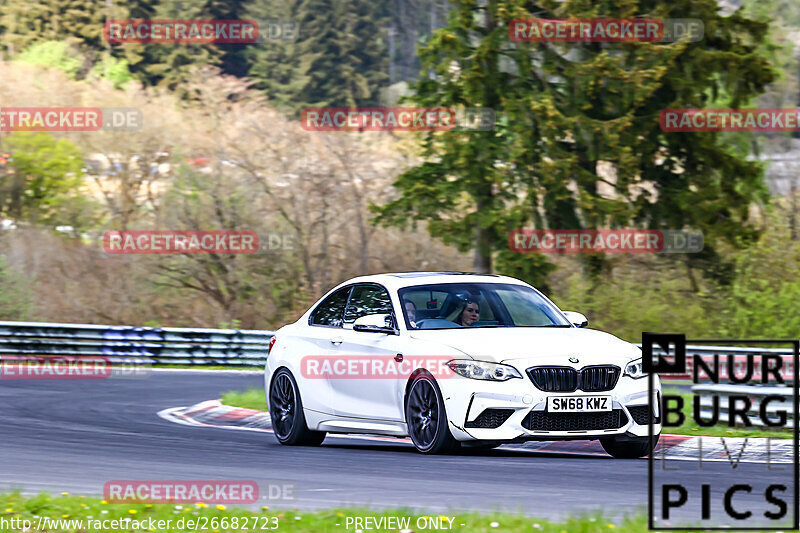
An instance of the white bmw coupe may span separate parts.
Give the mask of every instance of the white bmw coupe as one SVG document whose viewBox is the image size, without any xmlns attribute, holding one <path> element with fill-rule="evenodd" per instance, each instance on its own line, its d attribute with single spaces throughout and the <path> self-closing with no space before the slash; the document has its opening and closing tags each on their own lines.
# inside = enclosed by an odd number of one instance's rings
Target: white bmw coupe
<svg viewBox="0 0 800 533">
<path fill-rule="evenodd" d="M 649 454 L 661 430 L 659 409 L 661 389 L 657 375 L 651 397 L 642 367 L 642 352 L 638 347 L 606 333 L 585 328 L 587 319 L 579 313 L 564 312 L 531 285 L 510 277 L 448 272 L 409 272 L 357 277 L 334 288 L 294 323 L 280 328 L 271 340 L 265 371 L 265 388 L 275 436 L 285 445 L 319 445 L 328 433 L 362 433 L 411 438 L 416 448 L 422 453 L 444 453 L 462 446 L 487 447 L 532 440 L 599 440 L 606 451 L 614 457 L 633 458 Z M 648 424 L 653 422 L 655 439 L 648 439 Z"/>
</svg>

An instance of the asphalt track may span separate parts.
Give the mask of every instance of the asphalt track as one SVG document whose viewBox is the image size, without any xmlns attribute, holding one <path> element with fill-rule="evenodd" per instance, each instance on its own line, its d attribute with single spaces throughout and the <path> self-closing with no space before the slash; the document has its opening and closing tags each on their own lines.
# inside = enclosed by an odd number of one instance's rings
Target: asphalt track
<svg viewBox="0 0 800 533">
<path fill-rule="evenodd" d="M 0 490 L 19 489 L 26 493 L 67 491 L 74 494 L 101 495 L 105 483 L 112 480 L 256 480 L 261 486 L 290 484 L 293 499 L 263 501 L 272 508 L 291 507 L 314 509 L 342 506 L 408 508 L 423 512 L 508 510 L 545 518 L 557 518 L 578 512 L 602 510 L 608 516 L 618 516 L 646 507 L 648 490 L 648 462 L 644 460 L 618 460 L 608 457 L 542 454 L 502 450 L 470 451 L 454 456 L 422 456 L 406 443 L 329 437 L 320 448 L 282 447 L 270 434 L 174 424 L 156 415 L 161 410 L 217 398 L 225 391 L 262 385 L 261 375 L 249 373 L 165 371 L 140 379 L 76 380 L 0 380 Z M 659 478 L 685 483 L 687 479 L 712 482 L 712 512 L 721 507 L 721 487 L 744 481 L 756 486 L 770 484 L 779 474 L 762 464 L 703 463 L 701 471 L 687 465 L 676 471 L 658 471 Z M 740 508 L 766 509 L 760 491 L 738 495 L 735 501 Z M 699 517 L 700 498 L 692 498 L 683 508 Z"/>
</svg>

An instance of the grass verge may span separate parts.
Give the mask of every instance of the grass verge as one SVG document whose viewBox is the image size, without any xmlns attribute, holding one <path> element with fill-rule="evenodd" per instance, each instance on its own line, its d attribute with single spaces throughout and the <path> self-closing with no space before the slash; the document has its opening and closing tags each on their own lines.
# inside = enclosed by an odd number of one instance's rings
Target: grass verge
<svg viewBox="0 0 800 533">
<path fill-rule="evenodd" d="M 133 531 L 133 526 L 144 526 L 143 531 L 168 532 L 195 531 L 194 523 L 206 524 L 196 528 L 197 531 L 220 532 L 260 531 L 267 529 L 300 533 L 351 532 L 359 528 L 354 525 L 354 518 L 379 520 L 383 518 L 408 519 L 408 530 L 417 531 L 432 529 L 424 526 L 428 520 L 439 521 L 447 528 L 448 522 L 443 518 L 453 519 L 451 531 L 475 533 L 533 532 L 562 533 L 571 532 L 594 533 L 614 531 L 620 533 L 638 533 L 647 529 L 646 514 L 640 512 L 617 521 L 611 521 L 599 515 L 585 515 L 560 522 L 554 522 L 506 513 L 471 513 L 449 512 L 444 515 L 426 516 L 402 509 L 382 511 L 354 508 L 346 508 L 312 512 L 303 512 L 296 510 L 273 510 L 265 507 L 258 511 L 203 503 L 165 504 L 111 504 L 97 498 L 68 495 L 54 496 L 42 493 L 36 496 L 24 496 L 17 493 L 0 493 L 0 528 L 4 531 L 21 531 L 27 526 L 31 532 L 45 531 L 44 525 L 40 530 L 37 524 L 46 521 L 49 531 L 87 532 L 92 531 L 114 532 Z M 110 520 L 131 519 L 122 527 L 113 527 Z M 375 527 L 372 531 L 397 531 L 403 527 Z M 109 520 L 102 529 L 91 527 L 98 521 Z M 147 526 L 151 522 L 165 521 L 154 528 Z M 194 521 L 191 528 L 187 526 L 189 520 Z"/>
<path fill-rule="evenodd" d="M 684 421 L 680 426 L 674 427 L 664 426 L 662 430 L 663 434 L 721 437 L 767 437 L 788 439 L 793 437 L 793 430 L 780 428 L 772 429 L 763 429 L 759 427 L 729 427 L 726 419 L 720 424 L 708 427 L 702 427 L 695 423 L 693 416 L 693 394 L 683 393 L 676 389 L 665 388 L 663 394 L 683 397 L 683 407 Z M 674 419 L 676 415 L 672 414 L 670 420 Z"/>
<path fill-rule="evenodd" d="M 188 369 L 193 370 L 224 370 L 228 371 L 232 370 L 241 371 L 247 371 L 255 373 L 259 372 L 263 372 L 263 368 L 259 366 L 239 365 L 197 365 L 175 364 L 158 364 L 149 367 L 155 369 L 180 369 L 184 370 Z"/>
<path fill-rule="evenodd" d="M 223 394 L 221 399 L 222 403 L 229 406 L 253 409 L 264 411 L 268 411 L 267 407 L 264 390 L 260 388 L 251 388 L 246 390 L 230 391 Z"/>
</svg>

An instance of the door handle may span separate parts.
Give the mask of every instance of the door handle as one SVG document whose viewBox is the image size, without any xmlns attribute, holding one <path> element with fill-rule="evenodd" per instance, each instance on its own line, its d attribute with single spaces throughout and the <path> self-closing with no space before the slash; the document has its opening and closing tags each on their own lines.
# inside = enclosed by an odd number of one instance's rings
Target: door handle
<svg viewBox="0 0 800 533">
<path fill-rule="evenodd" d="M 343 338 L 341 336 L 338 336 L 330 338 L 330 342 L 335 345 L 339 345 L 343 342 Z"/>
</svg>

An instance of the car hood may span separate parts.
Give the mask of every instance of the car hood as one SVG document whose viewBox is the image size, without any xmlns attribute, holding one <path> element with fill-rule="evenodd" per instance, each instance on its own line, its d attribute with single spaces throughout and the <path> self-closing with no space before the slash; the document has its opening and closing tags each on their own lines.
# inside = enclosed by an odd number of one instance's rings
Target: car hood
<svg viewBox="0 0 800 533">
<path fill-rule="evenodd" d="M 424 330 L 414 331 L 412 337 L 431 342 L 435 342 L 460 351 L 477 360 L 496 362 L 508 362 L 515 361 L 528 365 L 538 364 L 571 366 L 576 364 L 568 358 L 577 358 L 579 367 L 596 364 L 616 364 L 621 366 L 635 358 L 641 357 L 641 349 L 610 334 L 596 330 L 579 328 L 458 328 L 445 330 Z"/>
</svg>

